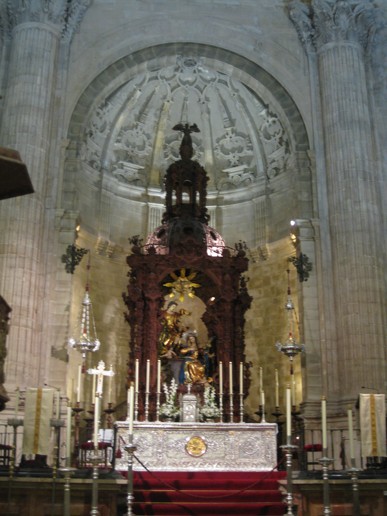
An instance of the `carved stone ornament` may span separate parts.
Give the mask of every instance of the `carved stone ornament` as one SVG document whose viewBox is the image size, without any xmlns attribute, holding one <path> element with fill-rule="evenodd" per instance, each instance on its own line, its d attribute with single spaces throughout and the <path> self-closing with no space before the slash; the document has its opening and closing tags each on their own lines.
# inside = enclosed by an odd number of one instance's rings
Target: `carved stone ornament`
<svg viewBox="0 0 387 516">
<path fill-rule="evenodd" d="M 374 33 L 381 25 L 381 17 L 378 8 L 368 0 L 313 0 L 310 6 L 298 0 L 292 0 L 289 5 L 289 16 L 295 26 L 301 41 L 307 51 L 320 48 L 329 42 L 341 42 L 346 41 L 360 44 L 363 48 L 367 47 Z"/>
<path fill-rule="evenodd" d="M 33 22 L 50 23 L 58 26 L 61 34 L 62 38 L 70 41 L 78 28 L 83 17 L 92 0 L 13 0 L 10 2 L 0 2 L 0 35 L 4 38 L 9 38 L 14 27 L 22 23 Z"/>
</svg>

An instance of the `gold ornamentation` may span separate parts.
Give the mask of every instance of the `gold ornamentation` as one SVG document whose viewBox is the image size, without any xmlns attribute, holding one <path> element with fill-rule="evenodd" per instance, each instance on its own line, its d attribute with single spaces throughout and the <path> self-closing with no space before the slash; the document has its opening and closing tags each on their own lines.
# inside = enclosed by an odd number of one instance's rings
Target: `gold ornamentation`
<svg viewBox="0 0 387 516">
<path fill-rule="evenodd" d="M 169 273 L 174 281 L 166 283 L 163 285 L 171 289 L 169 296 L 171 298 L 178 297 L 179 301 L 183 303 L 185 295 L 191 298 L 195 298 L 195 293 L 193 289 L 200 287 L 200 284 L 190 281 L 195 278 L 197 274 L 196 272 L 192 272 L 186 277 L 186 269 L 182 268 L 180 271 L 180 276 L 178 276 L 173 272 Z"/>
<path fill-rule="evenodd" d="M 192 436 L 188 441 L 186 444 L 185 449 L 187 453 L 193 457 L 199 457 L 205 454 L 207 450 L 207 445 L 203 438 L 199 436 Z"/>
</svg>

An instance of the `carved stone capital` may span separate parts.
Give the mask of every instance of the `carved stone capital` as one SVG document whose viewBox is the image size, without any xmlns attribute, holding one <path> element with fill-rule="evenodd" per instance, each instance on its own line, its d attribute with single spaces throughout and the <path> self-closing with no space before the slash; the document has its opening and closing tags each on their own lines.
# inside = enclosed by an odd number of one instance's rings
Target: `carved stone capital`
<svg viewBox="0 0 387 516">
<path fill-rule="evenodd" d="M 307 51 L 318 50 L 328 43 L 349 42 L 360 44 L 365 49 L 368 45 L 376 30 L 382 27 L 382 12 L 369 0 L 312 0 L 310 7 L 300 0 L 292 0 L 289 5 L 289 16 L 295 26 L 301 41 Z"/>
<path fill-rule="evenodd" d="M 0 6 L 0 35 L 3 39 L 10 38 L 13 28 L 20 24 L 31 22 L 46 23 L 57 26 L 63 40 L 71 40 L 75 31 L 77 30 L 85 12 L 90 4 L 90 0 L 14 0 L 11 2 L 2 2 Z"/>
</svg>

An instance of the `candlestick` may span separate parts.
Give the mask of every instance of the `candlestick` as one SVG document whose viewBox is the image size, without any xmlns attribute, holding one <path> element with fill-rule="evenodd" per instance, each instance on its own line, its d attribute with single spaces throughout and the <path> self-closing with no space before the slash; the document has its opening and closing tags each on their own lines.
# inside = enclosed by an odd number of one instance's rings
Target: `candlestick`
<svg viewBox="0 0 387 516">
<path fill-rule="evenodd" d="M 81 400 L 81 385 L 82 371 L 82 367 L 80 364 L 78 367 L 78 375 L 77 390 L 76 395 L 77 393 L 76 400 L 78 402 L 82 401 Z"/>
<path fill-rule="evenodd" d="M 261 404 L 264 409 L 265 401 L 265 395 L 264 391 L 261 391 Z"/>
<path fill-rule="evenodd" d="M 219 393 L 221 397 L 223 394 L 223 364 L 221 360 L 219 363 Z"/>
<path fill-rule="evenodd" d="M 278 407 L 279 407 L 279 384 L 278 369 L 275 369 L 275 406 Z"/>
<path fill-rule="evenodd" d="M 134 387 L 131 383 L 129 390 L 129 435 L 133 435 L 133 430 L 134 410 Z"/>
<path fill-rule="evenodd" d="M 259 369 L 259 379 L 260 393 L 263 389 L 263 369 L 261 366 Z"/>
<path fill-rule="evenodd" d="M 70 466 L 71 460 L 71 432 L 72 414 L 72 410 L 70 405 L 67 406 L 66 429 L 66 458 L 67 466 Z"/>
<path fill-rule="evenodd" d="M 161 391 L 161 362 L 160 358 L 157 362 L 157 393 L 160 393 Z"/>
<path fill-rule="evenodd" d="M 138 394 L 139 390 L 139 361 L 137 358 L 135 361 L 135 393 Z"/>
<path fill-rule="evenodd" d="M 150 359 L 147 359 L 146 366 L 146 393 L 149 393 L 150 377 Z"/>
<path fill-rule="evenodd" d="M 326 406 L 326 399 L 324 395 L 321 400 L 322 423 L 322 443 L 323 451 L 327 449 L 327 435 Z"/>
<path fill-rule="evenodd" d="M 243 362 L 240 362 L 240 395 L 243 395 L 243 366 Z"/>
<path fill-rule="evenodd" d="M 355 460 L 354 447 L 353 432 L 353 428 L 352 409 L 348 407 L 348 413 L 347 411 L 348 417 L 348 428 L 349 436 L 350 456 L 351 462 Z"/>
<path fill-rule="evenodd" d="M 230 360 L 229 365 L 229 392 L 231 396 L 233 393 L 233 376 L 232 363 Z"/>
<path fill-rule="evenodd" d="M 286 431 L 287 439 L 288 443 L 290 443 L 291 437 L 291 390 L 289 385 L 286 389 Z"/>
<path fill-rule="evenodd" d="M 99 414 L 100 400 L 99 396 L 95 396 L 95 401 L 94 422 L 94 437 L 93 435 L 94 449 L 97 450 L 98 448 L 98 440 L 99 420 Z"/>
</svg>

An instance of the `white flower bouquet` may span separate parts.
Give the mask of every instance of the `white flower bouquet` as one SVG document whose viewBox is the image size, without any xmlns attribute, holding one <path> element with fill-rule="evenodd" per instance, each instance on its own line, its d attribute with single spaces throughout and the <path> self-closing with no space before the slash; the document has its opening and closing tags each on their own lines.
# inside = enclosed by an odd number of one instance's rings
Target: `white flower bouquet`
<svg viewBox="0 0 387 516">
<path fill-rule="evenodd" d="M 165 394 L 165 402 L 160 406 L 159 415 L 164 418 L 176 419 L 179 414 L 180 410 L 176 404 L 177 394 L 177 390 L 178 386 L 174 378 L 171 381 L 169 388 L 166 383 L 163 383 L 163 390 Z"/>
<path fill-rule="evenodd" d="M 215 395 L 215 388 L 212 386 L 206 386 L 204 392 L 203 399 L 203 403 L 199 411 L 200 420 L 203 421 L 203 420 L 214 419 L 219 418 L 221 414 L 219 407 L 216 402 Z"/>
</svg>

